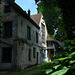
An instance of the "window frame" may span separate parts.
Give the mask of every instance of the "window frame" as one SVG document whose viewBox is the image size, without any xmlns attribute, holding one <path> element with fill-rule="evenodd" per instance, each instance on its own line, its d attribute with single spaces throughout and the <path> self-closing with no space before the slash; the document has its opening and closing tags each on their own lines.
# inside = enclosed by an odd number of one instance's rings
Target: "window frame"
<svg viewBox="0 0 75 75">
<path fill-rule="evenodd" d="M 4 22 L 3 25 L 3 38 L 11 38 L 12 36 L 12 24 L 13 26 L 12 21 L 6 21 L 8 22 Z M 7 30 L 7 28 L 8 28 L 8 29 Z"/>
<path fill-rule="evenodd" d="M 4 13 L 10 13 L 11 11 L 11 9 L 10 5 L 5 5 L 4 8 Z M 8 8 L 9 8 L 9 9 L 8 10 Z"/>
<path fill-rule="evenodd" d="M 41 28 L 42 34 L 42 43 L 46 44 L 45 43 L 45 33 L 46 35 L 45 30 L 45 26 L 42 22 L 41 24 Z"/>
<path fill-rule="evenodd" d="M 33 47 L 33 58 L 37 57 L 35 56 L 36 54 L 36 49 L 37 48 Z"/>
<path fill-rule="evenodd" d="M 36 43 L 38 43 L 38 32 L 36 32 Z"/>
<path fill-rule="evenodd" d="M 30 40 L 31 40 L 31 27 L 27 25 L 27 39 Z"/>
<path fill-rule="evenodd" d="M 31 49 L 29 49 L 28 54 L 28 60 L 31 61 Z"/>
<path fill-rule="evenodd" d="M 12 61 L 12 47 L 3 47 L 2 50 L 1 63 L 11 63 Z M 10 56 L 9 54 L 10 52 Z M 7 48 L 8 48 L 8 49 L 7 50 Z M 8 52 L 7 53 L 7 51 L 8 51 Z"/>
</svg>

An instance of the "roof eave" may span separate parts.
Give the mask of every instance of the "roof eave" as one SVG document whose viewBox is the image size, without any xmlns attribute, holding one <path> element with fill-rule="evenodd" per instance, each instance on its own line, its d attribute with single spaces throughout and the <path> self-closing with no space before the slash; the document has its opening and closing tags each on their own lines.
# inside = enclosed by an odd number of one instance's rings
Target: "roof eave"
<svg viewBox="0 0 75 75">
<path fill-rule="evenodd" d="M 41 28 L 31 19 L 29 15 L 24 12 L 16 3 L 12 3 L 11 1 L 7 1 L 10 5 L 11 3 L 11 5 L 15 10 L 16 11 L 26 18 L 28 20 L 33 24 L 35 24 L 33 25 L 39 29 Z M 15 7 L 13 6 L 17 6 L 18 8 L 18 9 Z"/>
</svg>

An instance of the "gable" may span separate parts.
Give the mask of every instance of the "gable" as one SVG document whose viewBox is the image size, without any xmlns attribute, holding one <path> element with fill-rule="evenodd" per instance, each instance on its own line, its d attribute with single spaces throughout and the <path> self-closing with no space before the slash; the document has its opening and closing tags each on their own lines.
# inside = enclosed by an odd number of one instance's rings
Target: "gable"
<svg viewBox="0 0 75 75">
<path fill-rule="evenodd" d="M 38 25 L 39 25 L 41 19 L 42 13 L 37 14 L 33 15 L 30 16 L 33 21 Z"/>
<path fill-rule="evenodd" d="M 47 34 L 47 39 L 45 40 L 53 40 L 53 38 L 52 38 L 48 35 Z"/>
</svg>

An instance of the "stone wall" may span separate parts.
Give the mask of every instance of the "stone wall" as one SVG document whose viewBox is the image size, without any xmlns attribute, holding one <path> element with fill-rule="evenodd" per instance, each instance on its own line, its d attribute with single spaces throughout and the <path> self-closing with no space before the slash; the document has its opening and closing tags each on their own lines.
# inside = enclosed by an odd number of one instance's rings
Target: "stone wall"
<svg viewBox="0 0 75 75">
<path fill-rule="evenodd" d="M 18 47 L 17 48 L 18 55 L 17 58 L 17 63 L 19 66 L 20 67 L 23 69 L 28 66 L 33 65 L 35 65 L 37 62 L 37 51 L 38 53 L 38 65 L 40 62 L 40 50 L 39 37 L 39 33 L 38 36 L 38 43 L 36 43 L 36 31 L 38 34 L 39 30 L 38 28 L 37 28 L 29 21 L 24 17 L 20 15 L 18 17 L 18 38 L 23 39 L 23 41 L 19 41 L 17 44 Z M 31 40 L 28 40 L 27 37 L 27 26 L 30 26 L 31 28 Z M 33 57 L 33 47 L 37 48 L 36 49 L 36 55 L 34 59 Z M 29 56 L 28 54 L 29 50 L 30 48 L 31 50 L 31 61 L 28 60 Z"/>
<path fill-rule="evenodd" d="M 1 43 L 0 44 L 0 69 L 11 69 L 15 64 L 16 66 L 16 61 L 17 47 L 17 41 L 14 41 L 14 39 L 16 39 L 18 28 L 17 30 L 18 26 L 18 19 L 17 14 L 16 14 L 14 9 L 11 7 L 11 12 L 7 13 L 4 13 L 4 6 L 7 5 L 8 5 L 5 1 L 4 4 L 3 2 L 1 6 L 0 6 L 2 14 L 2 18 L 1 18 L 4 24 L 4 22 L 7 22 L 12 21 L 12 37 L 8 38 L 2 38 L 4 37 L 0 38 L 0 40 L 4 41 Z M 2 56 L 3 58 L 2 53 L 2 48 L 6 48 L 4 47 L 11 47 L 12 49 L 12 58 L 10 59 L 12 59 L 11 63 L 2 63 Z M 3 26 L 3 28 L 4 28 L 4 27 Z M 4 32 L 3 33 L 4 35 Z"/>
<path fill-rule="evenodd" d="M 9 44 L 2 43 L 1 45 L 0 43 L 0 68 L 1 70 L 3 66 L 3 69 L 11 69 L 13 67 L 14 68 L 18 68 L 18 67 L 22 69 L 23 69 L 28 66 L 33 65 L 35 65 L 37 62 L 37 51 L 38 53 L 38 65 L 40 62 L 40 50 L 39 37 L 38 38 L 38 43 L 36 43 L 36 31 L 38 34 L 39 30 L 37 27 L 36 27 L 28 20 L 20 14 L 17 12 L 11 7 L 11 12 L 7 13 L 4 13 L 4 5 L 8 5 L 5 1 L 4 4 L 3 2 L 1 7 L 2 9 L 1 8 L 3 14 L 3 15 L 2 19 L 4 23 L 5 22 L 12 21 L 12 37 L 10 38 L 0 38 L 5 42 Z M 10 47 L 11 45 L 12 49 L 12 62 L 10 63 L 3 63 L 1 62 L 2 54 L 2 47 Z M 31 28 L 31 40 L 28 40 L 27 37 L 27 26 L 30 26 Z M 33 58 L 33 47 L 37 48 L 36 49 L 35 58 Z M 29 57 L 28 53 L 30 48 L 31 50 L 31 61 L 28 60 Z M 39 34 L 37 35 L 39 36 Z"/>
</svg>

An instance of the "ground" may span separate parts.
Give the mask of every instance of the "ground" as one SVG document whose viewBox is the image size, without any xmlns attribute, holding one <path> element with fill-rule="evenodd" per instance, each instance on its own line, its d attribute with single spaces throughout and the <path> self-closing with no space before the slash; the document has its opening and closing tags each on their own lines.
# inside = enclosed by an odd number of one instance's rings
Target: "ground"
<svg viewBox="0 0 75 75">
<path fill-rule="evenodd" d="M 0 75 L 46 75 L 45 71 L 43 71 L 43 70 L 46 65 L 44 67 L 44 63 L 43 65 L 39 65 L 34 67 L 34 68 L 23 70 L 25 71 L 0 71 Z"/>
<path fill-rule="evenodd" d="M 40 72 L 40 70 L 31 70 L 29 71 L 25 71 L 13 72 L 8 71 L 4 72 L 5 71 L 1 72 L 0 71 L 0 75 L 47 75 L 43 72 Z"/>
</svg>

